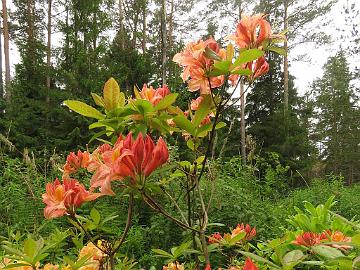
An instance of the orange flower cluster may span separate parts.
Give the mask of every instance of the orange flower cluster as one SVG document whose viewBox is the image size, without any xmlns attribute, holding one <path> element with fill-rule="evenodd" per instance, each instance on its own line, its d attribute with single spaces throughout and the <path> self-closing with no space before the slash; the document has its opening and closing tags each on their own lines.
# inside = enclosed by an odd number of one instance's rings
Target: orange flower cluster
<svg viewBox="0 0 360 270">
<path fill-rule="evenodd" d="M 99 248 L 92 243 L 90 242 L 80 250 L 79 256 L 79 260 L 80 259 L 85 256 L 90 256 L 89 260 L 87 261 L 86 265 L 80 268 L 82 270 L 96 270 L 100 269 L 100 265 L 102 261 L 106 256 L 106 254 L 102 252 Z M 101 240 L 100 239 L 96 245 L 101 246 L 102 244 Z"/>
<path fill-rule="evenodd" d="M 177 263 L 179 262 L 172 262 L 165 266 L 163 266 L 163 270 L 185 270 L 185 266 L 182 264 Z"/>
<path fill-rule="evenodd" d="M 63 184 L 57 179 L 52 183 L 48 183 L 46 186 L 46 193 L 42 195 L 43 201 L 46 205 L 44 212 L 44 216 L 48 219 L 62 216 L 65 214 L 73 214 L 76 208 L 77 208 L 85 202 L 94 200 L 103 194 L 97 193 L 93 193 L 85 189 L 84 185 L 80 184 L 77 180 L 73 179 L 63 179 Z"/>
<path fill-rule="evenodd" d="M 223 237 L 220 233 L 215 233 L 209 237 L 209 243 L 218 243 L 225 238 L 229 238 L 231 239 L 235 237 L 239 234 L 245 232 L 245 238 L 244 236 L 243 240 L 249 241 L 254 237 L 256 236 L 256 229 L 255 227 L 251 228 L 252 227 L 248 224 L 244 225 L 243 223 L 239 224 L 238 224 L 235 229 L 232 230 L 231 234 L 225 233 Z"/>
<path fill-rule="evenodd" d="M 158 88 L 155 90 L 152 86 L 148 87 L 147 84 L 144 84 L 141 92 L 140 93 L 141 98 L 147 100 L 153 104 L 153 106 L 157 105 L 163 98 L 169 94 L 170 94 L 170 91 L 167 85 L 165 85 L 162 87 Z"/>
<path fill-rule="evenodd" d="M 258 270 L 258 267 L 254 264 L 250 258 L 247 258 L 245 261 L 245 263 L 242 269 L 242 270 Z M 241 268 L 240 268 L 236 266 L 232 266 L 226 270 L 241 270 Z M 205 269 L 206 270 L 211 270 L 211 266 L 209 265 L 207 265 Z M 222 268 L 218 268 L 218 270 L 223 270 Z"/>
<path fill-rule="evenodd" d="M 46 193 L 42 195 L 43 201 L 46 205 L 44 212 L 45 218 L 53 218 L 62 216 L 65 214 L 73 214 L 76 209 L 85 202 L 94 200 L 100 196 L 105 195 L 115 195 L 111 188 L 111 181 L 130 179 L 130 183 L 135 184 L 137 180 L 148 176 L 157 168 L 165 163 L 169 157 L 168 149 L 164 140 L 160 138 L 156 145 L 150 136 L 143 137 L 140 133 L 134 141 L 131 133 L 124 139 L 121 135 L 113 147 L 107 144 L 101 145 L 91 154 L 87 152 L 70 153 L 63 168 L 63 184 L 57 179 L 52 183 L 48 183 L 46 187 Z M 94 173 L 90 183 L 91 187 L 90 191 L 86 190 L 83 184 L 81 184 L 76 180 L 70 178 L 70 175 L 76 173 L 80 168 L 84 168 Z M 92 193 L 92 190 L 99 187 L 100 193 Z"/>
<path fill-rule="evenodd" d="M 196 42 L 191 42 L 187 44 L 185 48 L 182 52 L 178 53 L 173 57 L 173 61 L 177 63 L 184 68 L 181 76 L 184 82 L 188 80 L 188 86 L 190 91 L 196 91 L 200 90 L 201 94 L 210 94 L 210 84 L 212 89 L 221 86 L 224 82 L 224 76 L 210 77 L 207 76 L 207 72 L 210 71 L 214 63 L 214 60 L 210 59 L 205 56 L 205 52 L 206 48 L 210 48 L 213 51 L 222 59 L 226 59 L 226 53 L 225 49 L 221 49 L 217 42 L 213 38 L 209 38 L 207 41 L 200 40 Z"/>
<path fill-rule="evenodd" d="M 346 237 L 342 232 L 338 231 L 333 232 L 329 230 L 328 230 L 321 233 L 305 232 L 297 236 L 295 240 L 293 242 L 294 244 L 309 247 L 313 246 L 318 245 L 324 242 L 351 242 L 351 237 Z M 330 246 L 340 249 L 344 249 L 344 250 L 352 248 L 350 247 L 352 246 L 345 245 L 331 244 Z"/>
</svg>

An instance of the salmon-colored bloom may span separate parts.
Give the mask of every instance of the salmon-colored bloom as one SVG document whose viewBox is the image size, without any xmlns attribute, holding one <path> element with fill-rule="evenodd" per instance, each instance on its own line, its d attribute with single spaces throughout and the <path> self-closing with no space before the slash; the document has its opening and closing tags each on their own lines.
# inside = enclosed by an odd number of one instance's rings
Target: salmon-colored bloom
<svg viewBox="0 0 360 270">
<path fill-rule="evenodd" d="M 269 71 L 269 65 L 266 60 L 263 56 L 252 62 L 247 63 L 246 68 L 252 71 L 252 75 L 250 77 L 251 80 L 253 80 L 265 74 Z"/>
<path fill-rule="evenodd" d="M 164 164 L 168 160 L 169 156 L 168 150 L 165 141 L 160 137 L 156 145 L 150 136 L 143 137 L 140 133 L 135 141 L 134 141 L 131 133 L 129 133 L 125 139 L 121 135 L 118 139 L 113 148 L 109 149 L 102 153 L 98 153 L 97 157 L 93 157 L 93 161 L 88 167 L 95 172 L 91 180 L 91 187 L 93 188 L 100 187 L 101 193 L 109 195 L 115 195 L 111 188 L 111 182 L 117 180 L 122 180 L 130 176 L 132 183 L 136 183 L 138 177 L 147 177 L 158 167 Z"/>
<path fill-rule="evenodd" d="M 48 263 L 44 265 L 43 270 L 57 270 L 59 269 L 59 265 L 56 265 Z"/>
<path fill-rule="evenodd" d="M 232 35 L 228 37 L 229 40 L 233 40 L 240 48 L 259 48 L 265 40 L 269 39 L 271 35 L 271 27 L 269 23 L 264 19 L 265 15 L 261 14 L 259 14 L 252 16 L 243 16 L 237 26 L 235 35 Z"/>
<path fill-rule="evenodd" d="M 102 195 L 98 193 L 93 193 L 85 189 L 84 185 L 79 183 L 76 179 L 63 179 L 63 184 L 57 179 L 52 183 L 48 183 L 46 186 L 46 193 L 42 195 L 43 201 L 46 205 L 44 210 L 44 214 L 45 218 L 49 219 L 62 216 L 65 214 L 73 214 L 76 208 L 80 207 L 84 202 L 90 201 L 94 200 Z"/>
<path fill-rule="evenodd" d="M 211 265 L 209 264 L 207 264 L 205 269 L 203 270 L 211 270 Z"/>
<path fill-rule="evenodd" d="M 250 258 L 247 258 L 245 262 L 245 264 L 243 268 L 243 270 L 258 270 L 258 267 L 254 264 Z"/>
<path fill-rule="evenodd" d="M 141 92 L 140 93 L 141 97 L 146 100 L 147 100 L 153 104 L 154 106 L 158 104 L 163 98 L 169 94 L 170 94 L 170 91 L 167 85 L 165 85 L 162 87 L 158 88 L 155 90 L 152 86 L 148 87 L 147 84 L 144 84 Z"/>
<path fill-rule="evenodd" d="M 79 259 L 85 256 L 90 256 L 90 259 L 93 260 L 101 261 L 105 256 L 106 258 L 106 254 L 103 252 L 96 246 L 91 242 L 88 243 L 88 244 L 81 249 L 79 255 Z M 102 245 L 102 241 L 100 240 L 99 239 L 97 245 L 101 247 Z"/>
<path fill-rule="evenodd" d="M 177 262 L 173 263 L 175 262 L 172 262 L 165 266 L 163 266 L 163 270 L 185 270 L 185 269 L 184 265 Z"/>
<path fill-rule="evenodd" d="M 66 162 L 63 168 L 63 178 L 69 178 L 70 175 L 77 172 L 80 168 L 85 168 L 89 165 L 90 159 L 90 154 L 87 152 L 82 152 L 79 150 L 76 155 L 74 152 L 70 152 L 70 153 L 67 157 Z"/>
<path fill-rule="evenodd" d="M 234 238 L 236 236 L 240 233 L 245 232 L 246 234 L 244 238 L 245 240 L 250 241 L 256 234 L 256 229 L 255 227 L 251 228 L 249 224 L 244 225 L 243 222 L 242 224 L 238 224 L 236 228 L 233 230 L 232 231 L 231 238 Z"/>
<path fill-rule="evenodd" d="M 207 41 L 200 40 L 196 42 L 191 42 L 187 44 L 185 48 L 182 52 L 178 53 L 174 56 L 173 61 L 177 63 L 184 68 L 181 76 L 184 82 L 188 80 L 188 86 L 190 91 L 196 91 L 200 90 L 200 94 L 210 94 L 210 88 L 215 88 L 221 86 L 224 82 L 224 76 L 210 77 L 207 76 L 207 72 L 210 71 L 214 63 L 214 60 L 210 59 L 205 56 L 205 52 L 206 48 L 213 50 L 221 59 L 225 59 L 226 55 L 225 49 L 220 48 L 217 42 L 213 38 L 209 38 Z"/>
<path fill-rule="evenodd" d="M 209 237 L 209 241 L 208 239 L 209 244 L 217 243 L 223 239 L 223 238 L 220 233 L 217 232 L 213 234 Z"/>
<path fill-rule="evenodd" d="M 333 242 L 350 242 L 352 241 L 351 237 L 349 237 L 345 236 L 342 232 L 338 231 L 332 232 L 330 230 L 326 231 L 326 232 L 328 236 L 330 241 Z M 331 244 L 331 246 L 336 248 L 344 250 L 351 249 L 352 247 L 348 245 L 338 244 Z"/>
<path fill-rule="evenodd" d="M 327 234 L 325 233 L 304 232 L 304 233 L 296 237 L 296 238 L 293 242 L 294 244 L 309 247 L 320 244 L 321 242 L 322 241 L 328 239 Z"/>
</svg>

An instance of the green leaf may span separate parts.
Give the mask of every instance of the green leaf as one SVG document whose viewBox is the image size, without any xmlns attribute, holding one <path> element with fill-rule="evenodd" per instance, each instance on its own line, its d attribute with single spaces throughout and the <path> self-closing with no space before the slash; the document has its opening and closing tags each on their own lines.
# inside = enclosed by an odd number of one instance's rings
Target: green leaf
<svg viewBox="0 0 360 270">
<path fill-rule="evenodd" d="M 35 255 L 37 251 L 37 245 L 36 241 L 30 238 L 29 238 L 24 241 L 24 253 L 31 258 L 33 258 Z"/>
<path fill-rule="evenodd" d="M 210 59 L 218 61 L 222 61 L 222 59 L 218 54 L 208 47 L 206 47 L 204 55 L 206 55 L 204 56 Z"/>
<path fill-rule="evenodd" d="M 294 250 L 289 252 L 283 257 L 283 261 L 285 265 L 289 265 L 291 264 L 300 262 L 303 258 L 304 257 L 304 253 L 300 250 Z"/>
<path fill-rule="evenodd" d="M 216 63 L 213 65 L 215 69 L 221 70 L 227 72 L 228 72 L 231 64 L 231 61 L 227 60 L 223 61 L 221 61 Z"/>
<path fill-rule="evenodd" d="M 94 118 L 100 120 L 105 118 L 105 115 L 104 115 L 99 111 L 83 102 L 74 100 L 67 100 L 63 102 L 68 108 L 76 112 L 77 113 L 87 117 Z"/>
<path fill-rule="evenodd" d="M 168 258 L 173 258 L 173 255 L 167 252 L 160 249 L 152 249 L 153 252 L 157 254 L 156 256 Z"/>
<path fill-rule="evenodd" d="M 272 262 L 264 258 L 252 253 L 243 251 L 239 251 L 241 254 L 254 260 L 260 262 L 267 264 L 277 269 L 278 269 L 282 268 Z"/>
<path fill-rule="evenodd" d="M 190 150 L 194 151 L 195 150 L 195 146 L 193 140 L 190 139 L 186 141 L 187 146 Z"/>
<path fill-rule="evenodd" d="M 310 248 L 314 251 L 313 252 L 323 257 L 330 259 L 334 259 L 340 257 L 344 257 L 344 255 L 342 252 L 335 248 L 323 245 L 317 245 Z"/>
<path fill-rule="evenodd" d="M 287 53 L 285 49 L 281 47 L 275 46 L 268 46 L 266 49 L 270 51 L 272 51 L 278 54 L 285 56 L 287 55 Z"/>
<path fill-rule="evenodd" d="M 137 100 L 136 100 L 132 103 L 131 104 L 140 114 L 145 115 L 147 113 L 155 111 L 153 105 L 148 101 L 143 99 L 139 99 Z"/>
<path fill-rule="evenodd" d="M 11 263 L 9 264 L 8 264 L 4 267 L 0 268 L 3 269 L 11 269 L 24 266 L 30 266 L 31 268 L 31 264 L 23 263 Z"/>
<path fill-rule="evenodd" d="M 252 71 L 248 69 L 237 69 L 232 71 L 231 70 L 231 74 L 235 74 L 239 75 L 250 76 L 252 73 Z"/>
<path fill-rule="evenodd" d="M 105 84 L 103 91 L 103 92 L 105 107 L 108 110 L 112 110 L 119 107 L 124 104 L 125 98 L 124 94 L 122 95 L 121 96 L 120 88 L 118 84 L 114 78 L 110 78 Z"/>
<path fill-rule="evenodd" d="M 166 96 L 155 106 L 155 110 L 161 110 L 165 109 L 171 105 L 175 102 L 178 95 L 178 93 L 173 93 Z"/>
<path fill-rule="evenodd" d="M 186 117 L 182 115 L 179 115 L 173 118 L 173 119 L 177 126 L 182 129 L 186 131 L 192 135 L 195 136 L 195 127 L 192 122 L 189 121 Z"/>
<path fill-rule="evenodd" d="M 94 208 L 92 208 L 90 212 L 90 216 L 96 225 L 98 225 L 100 223 L 101 217 L 101 216 L 98 210 Z"/>
<path fill-rule="evenodd" d="M 226 126 L 227 124 L 224 122 L 220 122 L 216 125 L 215 129 L 217 129 L 215 130 L 220 129 Z"/>
<path fill-rule="evenodd" d="M 227 74 L 229 72 L 227 71 L 216 69 L 214 69 L 209 72 L 207 74 L 208 77 L 215 77 Z"/>
<path fill-rule="evenodd" d="M 196 127 L 198 127 L 207 115 L 211 112 L 212 102 L 210 95 L 205 95 L 199 106 L 199 108 L 195 113 L 195 115 L 193 119 L 192 120 L 193 125 Z"/>
<path fill-rule="evenodd" d="M 96 105 L 103 107 L 105 107 L 105 104 L 103 98 L 95 93 L 91 93 L 91 95 Z"/>
<path fill-rule="evenodd" d="M 234 66 L 238 66 L 255 60 L 262 56 L 263 56 L 264 52 L 262 50 L 254 49 L 248 49 L 250 50 L 246 50 L 240 53 L 239 57 L 236 59 L 233 65 Z"/>
</svg>

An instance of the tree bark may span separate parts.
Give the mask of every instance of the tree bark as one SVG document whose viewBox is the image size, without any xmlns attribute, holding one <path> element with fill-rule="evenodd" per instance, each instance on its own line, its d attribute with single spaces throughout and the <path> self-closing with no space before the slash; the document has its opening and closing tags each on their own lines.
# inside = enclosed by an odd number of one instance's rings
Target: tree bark
<svg viewBox="0 0 360 270">
<path fill-rule="evenodd" d="M 147 6 L 147 1 L 144 1 L 143 5 L 142 16 L 143 14 L 142 21 L 142 51 L 144 55 L 146 52 L 146 24 Z"/>
<path fill-rule="evenodd" d="M 240 119 L 241 117 L 240 122 L 241 126 L 240 130 L 241 134 L 241 150 L 242 164 L 245 165 L 247 160 L 246 155 L 246 144 L 245 117 L 245 100 L 244 85 L 244 81 L 245 80 L 241 79 L 240 84 Z M 242 2 L 241 0 L 236 3 L 238 4 L 239 20 L 241 20 L 242 6 Z"/>
<path fill-rule="evenodd" d="M 8 26 L 7 7 L 6 0 L 2 0 L 2 6 L 3 24 L 4 44 L 5 67 L 5 81 L 6 97 L 6 101 L 10 103 L 11 97 L 11 93 L 9 89 L 10 79 L 10 70 L 9 51 L 9 33 Z"/>
<path fill-rule="evenodd" d="M 2 53 L 2 37 L 1 39 L 2 34 L 3 30 L 2 32 L 1 21 L 0 23 L 0 101 L 3 97 L 4 99 L 4 92 L 3 81 L 3 77 L 2 72 L 3 74 L 2 66 L 3 62 Z"/>
<path fill-rule="evenodd" d="M 172 46 L 172 45 L 173 39 L 172 41 L 173 35 L 173 23 L 174 7 L 174 0 L 171 0 L 170 5 L 169 23 L 168 40 L 168 47 L 171 48 Z"/>
<path fill-rule="evenodd" d="M 46 83 L 47 93 L 46 102 L 48 103 L 50 102 L 50 98 L 49 93 L 50 95 L 51 81 L 51 74 L 50 76 L 51 70 L 51 40 L 52 22 L 51 18 L 52 14 L 52 0 L 48 0 L 48 13 L 47 32 L 47 70 Z"/>
<path fill-rule="evenodd" d="M 161 29 L 162 49 L 162 83 L 163 85 L 166 84 L 166 66 L 167 58 L 166 54 L 167 44 L 166 40 L 167 36 L 166 31 L 166 0 L 162 0 L 161 5 Z"/>
<path fill-rule="evenodd" d="M 288 86 L 289 81 L 288 66 L 288 44 L 286 39 L 284 42 L 284 48 L 285 52 L 284 59 L 284 68 L 283 66 L 284 72 L 284 115 L 286 116 L 288 111 L 289 103 L 289 84 Z M 288 7 L 289 3 L 288 0 L 284 0 L 283 2 L 284 8 L 284 15 L 283 20 L 284 30 L 287 30 L 288 28 Z"/>
<path fill-rule="evenodd" d="M 120 48 L 123 49 L 124 49 L 124 11 L 123 7 L 122 0 L 119 0 L 118 4 L 119 10 L 119 30 L 120 44 Z"/>
</svg>

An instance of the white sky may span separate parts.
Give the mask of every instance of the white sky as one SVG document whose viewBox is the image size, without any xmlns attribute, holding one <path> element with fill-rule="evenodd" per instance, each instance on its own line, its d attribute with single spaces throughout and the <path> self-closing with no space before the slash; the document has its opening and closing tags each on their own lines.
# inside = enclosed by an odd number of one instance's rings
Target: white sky
<svg viewBox="0 0 360 270">
<path fill-rule="evenodd" d="M 322 75 L 322 68 L 328 57 L 334 55 L 339 50 L 340 46 L 345 47 L 347 43 L 346 40 L 341 40 L 340 35 L 342 34 L 335 28 L 346 28 L 345 20 L 342 14 L 343 7 L 347 2 L 349 0 L 339 0 L 337 4 L 333 7 L 331 11 L 327 16 L 333 19 L 332 23 L 324 27 L 324 31 L 332 36 L 333 43 L 324 47 L 317 47 L 316 44 L 310 43 L 301 45 L 292 50 L 289 56 L 290 60 L 290 73 L 296 77 L 295 85 L 302 96 L 307 90 L 309 85 L 313 80 Z M 15 45 L 11 42 L 10 47 L 10 55 L 11 71 L 14 72 L 14 65 L 19 62 L 19 54 Z M 311 62 L 291 61 L 295 56 L 306 53 Z M 350 66 L 354 71 L 356 65 L 360 62 L 360 55 L 349 58 Z M 8 5 L 11 10 L 15 10 L 12 1 L 8 1 Z M 59 44 L 59 41 L 54 40 L 55 46 Z M 196 39 L 200 37 L 193 37 Z"/>
</svg>

